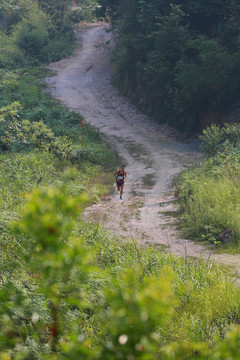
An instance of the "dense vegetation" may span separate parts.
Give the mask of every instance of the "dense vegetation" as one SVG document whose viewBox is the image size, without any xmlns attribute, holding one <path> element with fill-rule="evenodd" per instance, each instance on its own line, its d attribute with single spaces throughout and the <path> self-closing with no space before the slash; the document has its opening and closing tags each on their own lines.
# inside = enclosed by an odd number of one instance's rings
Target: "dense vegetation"
<svg viewBox="0 0 240 360">
<path fill-rule="evenodd" d="M 212 121 L 227 121 L 228 115 L 231 111 L 238 107 L 240 99 L 240 49 L 239 45 L 240 25 L 240 6 L 238 0 L 212 0 L 207 2 L 203 0 L 190 1 L 182 0 L 132 0 L 100 0 L 103 9 L 107 9 L 117 36 L 117 45 L 113 56 L 114 68 L 114 82 L 142 109 L 160 122 L 166 122 L 184 131 L 191 132 L 199 131 Z"/>
<path fill-rule="evenodd" d="M 0 353 L 1 359 L 164 359 L 214 359 L 237 358 L 240 337 L 237 325 L 239 321 L 240 291 L 218 268 L 203 261 L 192 261 L 185 259 L 176 259 L 171 256 L 162 255 L 154 249 L 139 249 L 135 243 L 123 243 L 118 239 L 110 239 L 99 227 L 82 224 L 79 218 L 85 201 L 84 196 L 71 198 L 63 188 L 57 189 L 50 188 L 34 191 L 28 198 L 28 202 L 21 212 L 21 219 L 12 223 L 9 229 L 9 241 L 2 245 L 0 298 L 1 304 L 1 332 Z M 229 327 L 232 323 L 236 325 L 222 342 Z"/>
<path fill-rule="evenodd" d="M 74 50 L 74 36 L 73 23 L 84 19 L 90 20 L 94 18 L 96 11 L 96 1 L 92 0 L 86 1 L 75 0 L 76 11 L 72 11 L 73 0 L 55 0 L 51 1 L 43 0 L 6 0 L 0 7 L 0 41 L 1 45 L 0 60 L 0 68 L 13 68 L 17 65 L 19 67 L 26 65 L 36 64 L 40 62 L 49 62 L 56 61 L 69 55 Z"/>
<path fill-rule="evenodd" d="M 101 231 L 100 225 L 86 224 L 80 219 L 85 205 L 101 196 L 107 189 L 100 184 L 109 182 L 109 171 L 119 160 L 117 156 L 103 141 L 99 133 L 84 122 L 81 116 L 69 111 L 48 96 L 42 79 L 49 73 L 36 65 L 58 59 L 70 53 L 74 47 L 71 19 L 75 20 L 80 15 L 69 12 L 72 2 L 64 0 L 49 1 L 5 0 L 0 8 L 3 24 L 0 34 L 1 47 L 0 56 L 0 246 L 0 360 L 85 359 L 120 359 L 124 360 L 145 359 L 198 359 L 219 360 L 227 357 L 237 359 L 240 342 L 239 320 L 240 316 L 240 291 L 222 270 L 208 262 L 179 259 L 161 254 L 154 249 L 139 248 L 134 242 L 123 242 Z M 93 2 L 86 1 L 84 11 L 92 16 Z M 219 145 L 213 141 L 213 147 Z"/>
<path fill-rule="evenodd" d="M 179 185 L 177 189 L 177 193 L 185 224 L 187 225 L 188 231 L 191 235 L 215 245 L 219 248 L 234 252 L 239 252 L 240 248 L 240 220 L 239 216 L 240 198 L 239 186 L 240 178 L 240 124 L 230 125 L 226 123 L 223 127 L 212 125 L 203 131 L 201 138 L 201 148 L 205 158 L 202 163 L 183 174 L 182 174 Z"/>
</svg>

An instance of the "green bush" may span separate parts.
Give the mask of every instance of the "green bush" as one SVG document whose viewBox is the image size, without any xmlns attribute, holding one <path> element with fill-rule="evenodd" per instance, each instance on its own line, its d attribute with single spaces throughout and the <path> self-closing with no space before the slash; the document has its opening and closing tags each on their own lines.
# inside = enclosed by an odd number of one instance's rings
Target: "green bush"
<svg viewBox="0 0 240 360">
<path fill-rule="evenodd" d="M 14 43 L 13 38 L 7 35 L 2 31 L 0 31 L 0 41 L 1 45 L 0 54 L 0 69 L 12 69 L 16 67 L 20 67 L 25 65 L 27 61 L 26 62 L 24 51 L 23 51 Z"/>
<path fill-rule="evenodd" d="M 10 31 L 12 26 L 17 23 L 21 20 L 22 11 L 22 7 L 13 5 L 7 1 L 3 1 L 3 3 L 0 8 L 1 16 L 2 14 L 3 24 L 3 28 L 8 32 Z M 22 0 L 21 3 L 23 4 Z"/>
<path fill-rule="evenodd" d="M 12 151 L 28 150 L 29 148 L 38 149 L 49 152 L 52 152 L 56 155 L 67 158 L 70 153 L 71 142 L 65 137 L 56 137 L 51 130 L 44 124 L 42 120 L 38 122 L 30 122 L 29 120 L 21 119 L 18 114 L 18 110 L 20 107 L 19 103 L 15 102 L 8 106 L 0 109 L 0 127 L 1 133 L 0 144 L 0 148 Z"/>
<path fill-rule="evenodd" d="M 98 1 L 94 0 L 82 0 L 76 2 L 76 6 L 70 14 L 69 12 L 69 16 L 72 22 L 73 21 L 75 23 L 82 21 L 89 22 L 95 21 L 96 19 L 96 10 L 98 5 Z"/>
<path fill-rule="evenodd" d="M 46 12 L 43 12 L 39 6 L 44 5 L 39 1 L 21 0 L 17 6 L 4 4 L 3 13 L 5 21 L 4 29 L 7 33 L 5 41 L 8 40 L 8 46 L 5 45 L 7 52 L 2 58 L 7 60 L 7 54 L 13 54 L 13 60 L 9 59 L 9 69 L 15 57 L 24 54 L 26 60 L 33 62 L 39 61 L 44 62 L 56 61 L 71 54 L 75 47 L 74 40 L 74 34 L 72 24 L 64 10 L 66 3 L 51 5 L 43 7 Z M 62 9 L 64 17 L 58 18 L 57 13 L 62 13 Z M 21 65 L 20 60 L 16 65 Z M 50 11 L 50 6 L 53 11 Z"/>
<path fill-rule="evenodd" d="M 63 34 L 60 38 L 57 36 L 54 37 L 49 39 L 48 43 L 46 44 L 42 50 L 42 54 L 41 57 L 44 61 L 45 62 L 52 62 L 61 60 L 62 58 L 70 56 L 75 48 L 74 38 L 72 32 L 67 33 L 69 34 Z"/>
<path fill-rule="evenodd" d="M 213 157 L 219 155 L 219 153 L 224 153 L 228 154 L 234 150 L 238 150 L 237 149 L 240 145 L 240 124 L 226 124 L 222 127 L 214 124 L 209 127 L 202 132 L 204 133 L 200 136 L 201 144 L 201 151 L 208 157 Z"/>
<path fill-rule="evenodd" d="M 49 40 L 49 20 L 47 16 L 37 8 L 34 8 L 26 17 L 22 18 L 22 20 L 15 25 L 13 29 L 13 38 L 15 43 L 21 50 L 25 51 L 27 55 L 40 60 L 43 61 L 45 60 L 42 54 L 42 51 L 47 44 Z"/>
</svg>

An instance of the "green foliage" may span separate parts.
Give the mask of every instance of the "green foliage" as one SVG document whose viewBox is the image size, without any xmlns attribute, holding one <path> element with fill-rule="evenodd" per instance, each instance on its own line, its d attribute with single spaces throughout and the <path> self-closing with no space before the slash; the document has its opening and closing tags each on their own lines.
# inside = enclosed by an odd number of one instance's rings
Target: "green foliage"
<svg viewBox="0 0 240 360">
<path fill-rule="evenodd" d="M 194 351 L 196 358 L 214 360 L 216 355 L 223 359 L 226 353 L 236 353 L 239 336 L 239 327 L 229 334 L 221 345 L 216 335 L 224 336 L 230 322 L 238 322 L 240 298 L 239 290 L 231 284 L 220 270 L 203 262 L 192 262 L 163 255 L 151 249 L 139 249 L 135 244 L 121 243 L 119 239 L 111 240 L 99 228 L 79 225 L 74 225 L 79 216 L 86 200 L 85 196 L 71 198 L 64 188 L 37 190 L 28 196 L 28 201 L 21 213 L 21 217 L 11 225 L 12 236 L 18 241 L 25 237 L 22 246 L 26 251 L 21 255 L 26 261 L 23 267 L 17 266 L 10 277 L 2 275 L 0 291 L 0 327 L 1 333 L 0 352 L 1 360 L 10 357 L 18 359 L 125 359 L 130 356 L 136 359 L 187 359 Z M 108 253 L 115 260 L 105 266 L 101 256 Z M 207 345 L 209 340 L 216 342 L 211 344 L 211 352 Z M 31 251 L 27 251 L 31 242 Z"/>
<path fill-rule="evenodd" d="M 136 268 L 135 272 L 125 272 L 120 278 L 113 288 L 106 292 L 106 299 L 110 306 L 104 314 L 105 322 L 107 319 L 107 332 L 103 334 L 107 339 L 107 344 L 101 353 L 99 359 L 112 359 L 116 358 L 124 360 L 128 357 L 136 359 L 156 359 L 155 353 L 158 349 L 158 345 L 160 337 L 155 330 L 158 325 L 164 326 L 171 314 L 176 303 L 171 285 L 170 276 L 165 278 L 161 276 L 161 282 L 156 278 L 150 278 L 139 284 Z"/>
<path fill-rule="evenodd" d="M 32 123 L 27 120 L 23 120 L 19 119 L 18 111 L 20 104 L 16 102 L 8 106 L 0 109 L 0 130 L 2 135 L 0 139 L 0 147 L 3 149 L 14 151 L 18 150 L 22 148 L 25 149 L 30 147 L 37 148 L 50 152 L 51 151 L 54 153 L 63 157 L 67 157 L 70 152 L 70 147 L 71 143 L 66 138 L 55 137 L 51 130 L 41 121 Z"/>
<path fill-rule="evenodd" d="M 221 245 L 221 240 L 218 235 L 224 231 L 230 229 L 232 233 L 229 246 L 233 245 L 237 246 L 235 251 L 239 251 L 240 230 L 239 226 L 240 222 L 238 209 L 240 205 L 239 180 L 240 176 L 239 129 L 239 124 L 225 124 L 223 127 L 212 125 L 206 129 L 200 137 L 202 141 L 201 148 L 207 157 L 201 166 L 196 167 L 182 175 L 181 184 L 178 190 L 179 201 L 185 222 L 192 235 L 197 236 L 214 244 Z"/>
<path fill-rule="evenodd" d="M 228 1 L 216 0 L 207 5 L 205 1 L 201 0 L 193 3 L 185 0 L 176 0 L 172 2 L 151 0 L 150 1 L 136 0 L 131 2 L 124 0 L 120 2 L 110 1 L 100 1 L 105 9 L 110 8 L 111 19 L 117 36 L 117 47 L 113 54 L 114 76 L 115 83 L 140 107 L 158 121 L 168 123 L 177 127 L 181 130 L 192 133 L 201 130 L 203 122 L 209 112 L 228 112 L 239 103 L 239 49 L 238 44 L 239 30 L 236 26 L 240 18 L 240 9 L 237 1 Z"/>
<path fill-rule="evenodd" d="M 50 15 L 51 19 L 53 19 L 54 23 L 58 24 L 64 20 L 68 14 L 70 8 L 73 3 L 71 0 L 53 0 L 50 2 L 47 0 L 38 0 L 39 5 L 44 11 L 45 12 Z"/>
<path fill-rule="evenodd" d="M 28 270 L 42 274 L 36 277 L 40 280 L 35 281 L 36 295 L 41 299 L 45 298 L 45 307 L 48 317 L 39 317 L 43 308 L 36 308 L 33 312 L 32 300 L 28 301 L 28 292 L 20 288 L 17 295 L 16 286 L 7 281 L 1 288 L 1 300 L 5 302 L 1 315 L 5 317 L 5 322 L 1 324 L 1 332 L 2 336 L 1 347 L 2 353 L 12 348 L 12 357 L 37 359 L 43 354 L 53 353 L 59 350 L 61 337 L 65 337 L 69 328 L 62 326 L 65 320 L 64 311 L 73 306 L 82 307 L 84 303 L 81 298 L 75 281 L 85 282 L 90 272 L 88 265 L 90 257 L 80 245 L 65 246 L 59 237 L 66 236 L 71 231 L 73 220 L 77 215 L 76 206 L 78 205 L 79 212 L 84 199 L 82 198 L 74 200 L 65 196 L 62 188 L 58 190 L 49 190 L 44 192 L 36 191 L 29 199 L 29 205 L 23 213 L 22 221 L 13 226 L 17 235 L 26 230 L 36 241 L 35 249 L 26 256 L 30 261 Z M 22 319 L 14 317 L 16 307 L 20 308 Z M 26 305 L 30 305 L 32 312 L 27 316 Z M 35 349 L 27 344 L 33 342 Z M 33 261 L 38 256 L 38 264 Z M 79 267 L 78 276 L 74 273 Z M 17 325 L 18 332 L 16 336 L 15 330 Z M 86 346 L 85 353 L 89 353 Z M 19 321 L 18 325 L 15 324 L 17 319 Z M 80 355 L 80 345 L 78 351 Z"/>
<path fill-rule="evenodd" d="M 214 350 L 214 354 L 213 355 L 210 351 L 206 351 L 204 357 L 203 355 L 202 359 L 207 359 L 212 356 L 214 359 L 218 360 L 222 360 L 230 357 L 230 358 L 238 360 L 239 358 L 239 354 L 237 350 L 238 346 L 239 348 L 240 341 L 239 328 L 235 327 L 233 327 L 231 331 L 227 334 L 226 339 L 223 343 L 219 344 Z"/>
<path fill-rule="evenodd" d="M 20 104 L 16 102 L 9 106 L 0 109 L 0 129 L 1 131 L 0 146 L 2 149 L 7 148 L 5 149 L 10 149 L 14 142 L 18 133 L 18 131 L 21 131 L 20 124 L 18 121 L 17 116 L 18 118 L 17 109 L 19 108 Z"/>
<path fill-rule="evenodd" d="M 237 157 L 238 149 L 240 145 L 240 124 L 226 124 L 222 127 L 221 127 L 214 124 L 209 127 L 202 132 L 204 133 L 200 136 L 201 144 L 201 151 L 208 157 L 214 157 L 220 153 L 230 155 L 229 152 L 235 152 Z"/>
<path fill-rule="evenodd" d="M 190 15 L 190 25 L 192 30 L 203 33 L 209 35 L 215 34 L 228 22 L 227 18 L 233 17 L 231 12 L 234 8 L 237 16 L 237 10 L 238 6 L 236 1 L 232 1 L 228 0 L 224 1 L 220 0 L 213 0 L 207 4 L 202 0 L 198 0 L 193 3 L 186 0 L 178 0 L 177 3 L 181 4 L 183 11 Z"/>
<path fill-rule="evenodd" d="M 84 128 L 82 126 L 83 117 L 72 112 L 68 112 L 66 108 L 58 104 L 49 96 L 41 91 L 46 87 L 37 79 L 47 75 L 45 73 L 33 68 L 28 70 L 23 70 L 21 74 L 13 72 L 7 72 L 3 73 L 2 80 L 0 87 L 0 104 L 6 105 L 2 107 L 8 109 L 9 99 L 13 102 L 17 100 L 21 103 L 21 107 L 17 108 L 19 117 L 12 121 L 16 123 L 16 129 L 12 128 L 10 132 L 14 135 L 14 143 L 12 147 L 13 151 L 27 150 L 35 148 L 41 148 L 51 152 L 62 158 L 67 158 L 74 164 L 81 166 L 86 162 L 98 165 L 103 165 L 109 170 L 118 159 L 117 154 L 113 152 L 107 144 L 102 139 L 98 131 L 83 122 Z M 1 127 L 10 125 L 10 121 L 4 122 L 0 123 Z"/>
<path fill-rule="evenodd" d="M 4 33 L 3 31 L 0 31 L 0 41 L 1 45 L 0 54 L 0 68 L 3 69 L 11 69 L 15 67 L 16 65 L 21 66 L 22 66 L 27 63 L 26 62 L 23 51 L 19 48 L 17 46 L 14 42 L 12 38 Z"/>
<path fill-rule="evenodd" d="M 203 260 L 191 261 L 187 259 L 177 258 L 160 253 L 153 248 L 140 248 L 133 242 L 129 243 L 118 239 L 111 239 L 98 227 L 92 225 L 92 229 L 89 224 L 83 229 L 81 224 L 81 233 L 88 245 L 93 246 L 95 243 L 97 254 L 97 261 L 100 267 L 117 275 L 126 269 L 137 270 L 138 280 L 141 284 L 146 278 L 154 276 L 158 277 L 169 273 L 169 267 L 173 272 L 173 286 L 180 299 L 180 304 L 174 308 L 174 315 L 172 314 L 171 321 L 161 328 L 159 341 L 164 343 L 184 341 L 195 342 L 211 342 L 215 336 L 223 336 L 230 318 L 233 323 L 238 317 L 239 312 L 238 308 L 239 294 L 237 289 L 234 291 L 222 272 L 219 269 L 208 264 Z M 229 284 L 231 289 L 228 288 Z"/>
<path fill-rule="evenodd" d="M 17 4 L 5 2 L 2 7 L 2 15 L 4 19 L 4 29 L 6 33 L 0 32 L 0 39 L 2 44 L 0 55 L 0 66 L 8 69 L 28 63 L 44 62 L 43 63 L 56 61 L 71 54 L 75 47 L 74 38 L 73 23 L 80 21 L 90 21 L 95 20 L 96 16 L 97 1 L 91 0 L 79 2 L 76 7 L 72 8 L 73 2 L 69 0 L 56 1 L 34 0 L 20 0 Z"/>
<path fill-rule="evenodd" d="M 188 51 L 195 53 L 194 57 L 180 59 L 176 64 L 175 68 L 176 72 L 175 83 L 175 88 L 172 93 L 173 97 L 173 105 L 177 115 L 187 123 L 183 126 L 195 131 L 196 127 L 201 128 L 201 115 L 203 107 L 206 111 L 221 111 L 228 108 L 229 104 L 239 100 L 236 90 L 236 83 L 231 75 L 232 69 L 232 58 L 222 46 L 214 39 L 209 39 L 203 36 L 201 36 L 195 40 L 190 42 Z M 190 115 L 189 120 L 186 114 Z"/>
<path fill-rule="evenodd" d="M 218 234 L 223 231 L 230 228 L 233 229 L 236 238 L 239 242 L 240 237 L 239 218 L 239 214 L 238 209 L 240 204 L 239 181 L 239 166 L 237 171 L 231 168 L 227 160 L 221 166 L 213 167 L 211 161 L 199 170 L 194 170 L 187 174 L 183 179 L 183 183 L 179 200 L 184 211 L 184 216 L 187 225 L 195 235 L 212 236 L 214 241 L 218 239 Z"/>
<path fill-rule="evenodd" d="M 1 7 L 1 11 L 4 21 L 4 30 L 5 28 L 8 34 L 11 29 L 11 27 L 21 21 L 21 17 L 27 14 L 29 9 L 30 3 L 29 1 L 19 1 L 17 7 L 14 1 L 4 1 L 4 2 Z M 35 1 L 34 4 L 36 4 Z"/>
<path fill-rule="evenodd" d="M 38 245 L 37 250 L 42 252 L 44 257 L 47 252 L 56 252 L 64 246 L 64 244 L 61 240 L 62 237 L 66 237 L 73 228 L 74 220 L 82 210 L 82 205 L 84 198 L 83 194 L 79 199 L 68 198 L 64 189 L 60 188 L 57 190 L 50 188 L 43 190 L 35 190 L 32 194 L 28 195 L 28 205 L 22 213 L 22 221 L 17 227 L 18 232 L 25 232 L 29 235 L 34 237 Z M 31 257 L 33 254 L 29 254 Z"/>
<path fill-rule="evenodd" d="M 36 7 L 25 17 L 13 27 L 13 38 L 15 43 L 20 49 L 24 51 L 29 55 L 40 60 L 46 60 L 42 56 L 42 51 L 48 41 L 49 37 L 49 20 L 47 16 Z"/>
<path fill-rule="evenodd" d="M 71 20 L 76 23 L 81 21 L 90 22 L 95 21 L 96 19 L 96 10 L 98 6 L 98 2 L 95 0 L 79 0 L 75 2 L 75 6 L 73 9 L 72 13 L 69 15 Z"/>
<path fill-rule="evenodd" d="M 65 56 L 69 55 L 74 49 L 74 35 L 72 25 L 67 14 L 67 10 L 69 6 L 66 1 L 54 3 L 52 2 L 45 6 L 39 1 L 21 0 L 16 6 L 4 4 L 3 11 L 5 29 L 9 35 L 4 38 L 7 54 L 2 54 L 4 66 L 7 68 L 11 68 L 17 56 L 21 59 L 24 52 L 26 60 L 33 62 L 36 61 L 46 62 L 58 60 Z M 8 62 L 6 61 L 12 52 L 14 58 Z M 19 61 L 14 64 L 19 66 Z M 42 6 L 44 11 L 39 7 Z"/>
</svg>

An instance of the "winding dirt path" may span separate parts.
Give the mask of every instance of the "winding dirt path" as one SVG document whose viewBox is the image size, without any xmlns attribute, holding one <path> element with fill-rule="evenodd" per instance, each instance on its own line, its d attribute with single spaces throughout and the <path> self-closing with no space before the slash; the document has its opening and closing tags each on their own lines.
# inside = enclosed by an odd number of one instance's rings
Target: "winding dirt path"
<svg viewBox="0 0 240 360">
<path fill-rule="evenodd" d="M 133 238 L 144 243 L 149 243 L 168 248 L 170 252 L 180 255 L 184 255 L 207 258 L 210 254 L 205 248 L 189 240 L 180 237 L 174 225 L 176 219 L 172 215 L 175 211 L 172 182 L 175 176 L 192 163 L 200 158 L 200 154 L 196 151 L 194 143 L 184 143 L 179 141 L 179 134 L 174 130 L 164 125 L 153 124 L 148 117 L 142 114 L 132 105 L 112 86 L 110 80 L 111 68 L 108 57 L 104 52 L 102 44 L 111 39 L 110 34 L 106 32 L 104 26 L 97 26 L 77 31 L 79 47 L 74 55 L 66 59 L 50 65 L 51 69 L 56 71 L 56 76 L 46 79 L 52 96 L 58 99 L 70 109 L 81 113 L 86 121 L 97 127 L 125 161 L 128 175 L 124 190 L 123 200 L 121 201 L 116 190 L 112 196 L 88 208 L 85 213 L 85 218 L 99 222 L 114 233 L 121 237 Z M 214 255 L 212 259 L 240 268 L 240 257 L 236 256 Z"/>
</svg>

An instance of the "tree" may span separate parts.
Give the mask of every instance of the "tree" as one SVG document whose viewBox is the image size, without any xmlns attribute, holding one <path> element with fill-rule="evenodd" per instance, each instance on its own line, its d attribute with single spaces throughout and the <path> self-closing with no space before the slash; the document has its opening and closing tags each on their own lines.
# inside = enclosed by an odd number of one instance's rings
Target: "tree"
<svg viewBox="0 0 240 360">
<path fill-rule="evenodd" d="M 212 111 L 223 111 L 229 107 L 236 98 L 235 89 L 236 91 L 235 82 L 231 75 L 232 67 L 232 58 L 222 46 L 215 41 L 202 36 L 191 42 L 192 50 L 194 57 L 185 57 L 178 61 L 175 68 L 176 75 L 175 88 L 173 92 L 173 105 L 181 120 L 186 122 L 187 127 L 191 126 L 196 129 L 201 128 L 201 119 L 205 112 Z"/>
<path fill-rule="evenodd" d="M 185 15 L 178 6 L 172 6 L 171 12 L 167 15 L 158 17 L 156 24 L 155 23 L 156 30 L 148 35 L 153 44 L 146 55 L 146 62 L 143 68 L 141 81 L 143 84 L 142 88 L 144 89 L 142 94 L 143 102 L 151 115 L 156 118 L 165 119 L 168 123 L 173 123 L 173 112 L 174 106 L 172 96 L 172 90 L 175 85 L 175 64 L 184 57 L 187 50 L 188 44 L 191 38 L 188 27 L 185 23 Z"/>
<path fill-rule="evenodd" d="M 230 15 L 232 8 L 233 4 L 232 0 L 208 0 L 207 2 L 204 0 L 175 0 L 175 3 L 180 5 L 183 11 L 187 14 L 189 14 L 190 26 L 193 31 L 196 31 L 210 36 L 216 34 L 218 28 Z"/>
<path fill-rule="evenodd" d="M 199 127 L 207 111 L 228 111 L 239 102 L 240 92 L 240 71 L 239 42 L 240 30 L 239 26 L 240 16 L 240 6 L 238 0 L 211 0 L 207 2 L 203 0 L 190 1 L 184 0 L 175 0 L 171 5 L 169 0 L 135 0 L 131 2 L 124 0 L 119 3 L 112 2 L 115 13 L 112 17 L 113 26 L 117 34 L 117 46 L 113 56 L 114 72 L 115 83 L 127 94 L 145 111 L 160 121 L 165 121 L 183 130 L 189 129 L 191 131 Z"/>
<path fill-rule="evenodd" d="M 31 7 L 28 11 L 26 15 L 21 17 L 21 21 L 16 24 L 13 28 L 12 32 L 15 43 L 20 49 L 25 51 L 29 55 L 36 58 L 42 60 L 42 51 L 44 47 L 45 47 L 49 40 L 49 30 L 50 26 L 49 21 L 49 17 L 42 11 L 38 7 L 37 3 L 33 3 Z"/>
<path fill-rule="evenodd" d="M 67 13 L 71 7 L 73 3 L 72 0 L 50 0 L 52 1 L 44 0 L 38 0 L 39 5 L 46 13 L 50 15 L 51 18 L 54 22 L 58 22 L 64 19 Z"/>
</svg>

